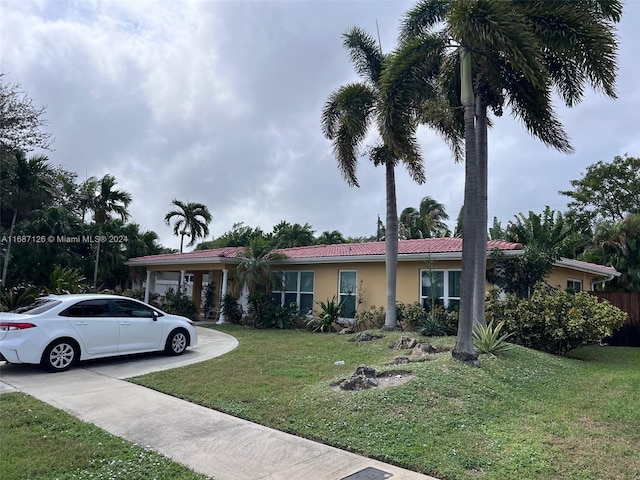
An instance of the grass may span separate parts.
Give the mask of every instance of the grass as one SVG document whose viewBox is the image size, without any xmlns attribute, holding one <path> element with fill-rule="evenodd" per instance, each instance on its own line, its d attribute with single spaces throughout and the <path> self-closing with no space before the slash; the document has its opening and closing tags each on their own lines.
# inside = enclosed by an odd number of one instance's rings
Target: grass
<svg viewBox="0 0 640 480">
<path fill-rule="evenodd" d="M 223 357 L 173 370 L 145 375 L 131 381 L 243 418 L 444 479 L 640 479 L 640 349 L 609 347 L 585 347 L 574 352 L 566 359 L 518 347 L 498 356 L 482 355 L 479 370 L 452 361 L 449 352 L 437 353 L 428 361 L 408 365 L 416 377 L 404 386 L 350 393 L 331 390 L 331 384 L 350 375 L 360 363 L 381 368 L 396 356 L 408 354 L 388 349 L 401 333 L 387 333 L 385 338 L 361 344 L 349 342 L 347 336 L 291 331 L 251 330 L 236 326 L 215 327 L 238 338 L 241 346 Z M 453 338 L 430 338 L 435 346 L 453 346 Z M 344 367 L 333 364 L 344 359 Z"/>
<path fill-rule="evenodd" d="M 0 395 L 0 477 L 4 480 L 53 480 L 115 479 L 119 480 L 164 479 L 201 480 L 208 478 L 193 472 L 186 467 L 159 454 L 121 439 L 24 394 L 15 392 Z"/>
</svg>

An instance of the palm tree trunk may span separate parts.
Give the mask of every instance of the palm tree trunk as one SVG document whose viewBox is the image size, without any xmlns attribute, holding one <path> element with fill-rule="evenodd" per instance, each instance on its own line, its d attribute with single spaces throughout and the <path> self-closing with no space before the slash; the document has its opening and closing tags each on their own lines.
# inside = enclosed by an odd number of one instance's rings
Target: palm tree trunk
<svg viewBox="0 0 640 480">
<path fill-rule="evenodd" d="M 475 257 L 476 267 L 475 271 L 473 317 L 474 321 L 486 327 L 485 312 L 485 284 L 486 278 L 487 244 L 486 226 L 488 225 L 488 167 L 487 126 L 487 109 L 481 95 L 476 95 L 476 151 L 478 166 L 478 223 L 484 227 L 483 234 L 478 227 L 478 237 L 476 242 Z"/>
<path fill-rule="evenodd" d="M 95 263 L 94 267 L 93 286 L 96 287 L 97 285 L 98 267 L 99 263 L 100 251 L 101 244 L 100 239 L 102 235 L 102 229 L 100 228 L 98 236 L 96 240 L 97 240 L 97 245 Z"/>
<path fill-rule="evenodd" d="M 396 287 L 398 252 L 398 221 L 394 170 L 395 166 L 393 160 L 388 160 L 385 165 L 386 167 L 386 223 L 385 246 L 385 257 L 387 289 L 386 315 L 383 330 L 394 330 L 398 329 L 396 311 Z"/>
<path fill-rule="evenodd" d="M 7 247 L 5 255 L 3 268 L 1 282 L 2 287 L 6 287 L 6 280 L 10 255 L 10 252 L 12 244 L 12 239 L 15 225 L 17 217 L 17 209 L 14 209 L 14 213 L 12 219 Z"/>
<path fill-rule="evenodd" d="M 461 98 L 464 109 L 465 137 L 465 180 L 463 226 L 463 242 L 460 311 L 456 344 L 452 352 L 452 357 L 456 360 L 462 361 L 476 365 L 478 356 L 473 343 L 473 315 L 475 272 L 475 247 L 478 237 L 478 207 L 477 203 L 479 190 L 478 179 L 479 171 L 476 150 L 475 123 L 475 98 L 473 94 L 471 71 L 471 54 L 466 47 L 460 47 L 460 53 L 461 75 L 462 79 Z"/>
</svg>

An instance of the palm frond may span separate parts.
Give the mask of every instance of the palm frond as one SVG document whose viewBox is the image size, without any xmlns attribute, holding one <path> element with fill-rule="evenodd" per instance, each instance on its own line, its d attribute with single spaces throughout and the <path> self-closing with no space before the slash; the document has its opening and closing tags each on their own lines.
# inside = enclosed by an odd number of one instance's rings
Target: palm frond
<svg viewBox="0 0 640 480">
<path fill-rule="evenodd" d="M 353 27 L 343 34 L 344 39 L 343 44 L 347 50 L 356 72 L 362 77 L 365 78 L 374 85 L 378 85 L 381 73 L 384 56 L 374 37 L 358 27 Z"/>
<path fill-rule="evenodd" d="M 452 0 L 421 0 L 410 10 L 406 14 L 401 24 L 400 35 L 400 41 L 404 42 L 410 38 L 426 33 L 432 32 L 438 24 L 445 21 L 451 9 Z"/>
</svg>

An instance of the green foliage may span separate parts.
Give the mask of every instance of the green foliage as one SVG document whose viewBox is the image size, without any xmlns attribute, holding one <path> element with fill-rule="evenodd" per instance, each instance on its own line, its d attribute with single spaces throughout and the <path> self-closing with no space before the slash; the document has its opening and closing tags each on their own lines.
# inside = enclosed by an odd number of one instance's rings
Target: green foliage
<svg viewBox="0 0 640 480">
<path fill-rule="evenodd" d="M 340 302 L 337 299 L 335 295 L 333 297 L 325 302 L 321 301 L 316 303 L 320 306 L 320 311 L 313 314 L 312 318 L 308 319 L 307 324 L 307 328 L 314 332 L 328 332 L 334 330 L 334 325 L 338 324 L 339 319 L 343 316 L 344 304 L 344 300 Z"/>
<path fill-rule="evenodd" d="M 50 288 L 46 288 L 46 292 L 50 294 L 61 294 L 84 293 L 88 292 L 89 286 L 86 282 L 86 279 L 78 269 L 63 267 L 57 265 L 50 276 Z"/>
<path fill-rule="evenodd" d="M 434 304 L 429 312 L 418 302 L 414 302 L 410 304 L 404 304 L 399 301 L 396 305 L 398 320 L 404 329 L 414 330 L 425 336 L 436 336 L 455 335 L 457 330 L 457 325 L 459 316 L 457 310 L 449 310 L 440 304 Z"/>
<path fill-rule="evenodd" d="M 255 328 L 269 328 L 288 329 L 296 327 L 301 321 L 301 314 L 296 303 L 292 303 L 282 306 L 274 302 L 269 295 L 261 291 L 257 291 L 249 294 L 248 299 L 248 307 L 247 324 Z"/>
<path fill-rule="evenodd" d="M 39 288 L 30 284 L 20 284 L 11 288 L 7 288 L 0 286 L 0 311 L 11 311 L 17 308 L 31 303 L 36 298 L 42 294 Z"/>
<path fill-rule="evenodd" d="M 543 351 L 562 355 L 582 345 L 599 342 L 610 336 L 623 325 L 627 314 L 606 301 L 599 301 L 596 297 L 585 292 L 573 293 L 552 288 L 540 282 L 535 288 L 529 299 L 519 299 L 513 295 L 508 295 L 501 301 L 499 290 L 492 288 L 487 305 L 487 322 L 504 321 L 506 331 L 513 333 L 512 342 L 528 347 Z"/>
<path fill-rule="evenodd" d="M 168 313 L 183 316 L 195 321 L 198 320 L 198 309 L 190 297 L 179 292 L 176 292 L 170 287 L 165 294 L 161 308 Z"/>
<path fill-rule="evenodd" d="M 487 278 L 489 282 L 501 288 L 507 293 L 515 294 L 521 298 L 527 298 L 537 283 L 542 281 L 551 273 L 554 261 L 558 260 L 557 256 L 541 249 L 534 245 L 527 245 L 522 255 L 512 256 L 507 256 L 499 250 L 495 250 L 490 254 L 494 264 L 487 272 Z"/>
<path fill-rule="evenodd" d="M 221 306 L 221 310 L 226 320 L 232 323 L 237 324 L 241 323 L 243 313 L 237 297 L 231 293 L 227 293 L 222 297 Z"/>
<path fill-rule="evenodd" d="M 478 323 L 474 325 L 473 335 L 474 343 L 478 350 L 482 353 L 496 354 L 505 352 L 513 348 L 515 346 L 506 342 L 506 340 L 513 336 L 515 333 L 507 333 L 500 335 L 501 331 L 504 326 L 505 321 L 499 322 L 495 327 L 492 320 L 486 327 Z"/>
<path fill-rule="evenodd" d="M 377 329 L 381 329 L 385 323 L 385 312 L 383 307 L 377 307 L 373 305 L 367 310 L 358 310 L 355 315 L 354 324 L 355 329 L 360 331 Z"/>
<path fill-rule="evenodd" d="M 213 308 L 214 297 L 215 291 L 215 283 L 211 281 L 205 285 L 202 289 L 202 293 L 204 302 L 203 303 L 204 317 L 208 319 L 210 315 Z"/>
</svg>

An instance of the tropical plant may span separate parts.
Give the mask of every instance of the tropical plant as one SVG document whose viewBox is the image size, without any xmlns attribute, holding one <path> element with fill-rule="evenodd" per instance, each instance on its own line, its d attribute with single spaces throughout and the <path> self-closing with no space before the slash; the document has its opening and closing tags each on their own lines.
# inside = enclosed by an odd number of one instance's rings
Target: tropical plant
<svg viewBox="0 0 640 480">
<path fill-rule="evenodd" d="M 512 349 L 515 345 L 505 342 L 515 334 L 513 332 L 500 335 L 505 322 L 503 321 L 499 323 L 494 327 L 493 321 L 490 321 L 486 327 L 478 323 L 474 325 L 473 335 L 474 343 L 480 353 L 495 354 L 502 353 Z"/>
<path fill-rule="evenodd" d="M 214 306 L 215 283 L 211 281 L 204 285 L 202 289 L 203 306 L 203 310 L 204 318 L 209 318 L 212 310 Z"/>
<path fill-rule="evenodd" d="M 317 238 L 315 242 L 318 245 L 326 245 L 347 243 L 347 241 L 344 237 L 341 232 L 337 230 L 331 231 L 323 231 Z"/>
<path fill-rule="evenodd" d="M 407 15 L 402 27 L 402 44 L 395 56 L 407 60 L 393 62 L 384 73 L 384 92 L 404 92 L 403 102 L 411 102 L 417 92 L 432 90 L 432 85 L 415 74 L 420 65 L 433 64 L 433 56 L 443 50 L 426 36 L 440 28 L 439 34 L 455 49 L 443 60 L 440 77 L 450 106 L 464 113 L 458 124 L 464 125 L 465 145 L 465 177 L 462 293 L 458 339 L 452 354 L 457 359 L 476 362 L 472 338 L 472 327 L 475 321 L 484 322 L 484 287 L 486 263 L 487 195 L 487 146 L 488 110 L 500 116 L 506 103 L 532 134 L 548 145 L 564 152 L 571 152 L 572 148 L 551 103 L 553 89 L 570 108 L 582 99 L 585 83 L 589 84 L 615 98 L 614 86 L 616 70 L 617 43 L 613 25 L 620 20 L 622 8 L 620 1 L 578 0 L 572 3 L 549 1 L 530 2 L 495 0 L 453 0 L 445 2 L 438 0 L 422 0 Z M 395 103 L 387 102 L 389 95 L 384 95 L 379 122 L 383 138 L 396 155 L 411 155 L 415 150 L 415 122 L 405 117 Z"/>
<path fill-rule="evenodd" d="M 12 311 L 22 306 L 27 305 L 37 298 L 41 293 L 39 288 L 30 284 L 20 284 L 7 289 L 3 286 L 0 286 L 0 307 L 2 311 Z"/>
<path fill-rule="evenodd" d="M 375 305 L 371 305 L 368 309 L 360 309 L 356 312 L 354 320 L 354 328 L 361 331 L 364 330 L 380 329 L 384 326 L 386 317 L 385 312 L 383 307 L 376 307 Z M 399 315 L 397 319 L 399 324 L 402 324 L 402 317 Z"/>
<path fill-rule="evenodd" d="M 33 156 L 27 159 L 24 152 L 16 150 L 11 156 L 13 161 L 12 169 L 8 173 L 10 180 L 9 192 L 1 192 L 5 196 L 4 201 L 13 211 L 7 245 L 5 252 L 1 281 L 1 285 L 6 286 L 7 275 L 11 252 L 12 241 L 18 214 L 25 215 L 37 207 L 42 205 L 44 200 L 52 197 L 51 177 L 52 171 L 46 156 L 42 155 Z"/>
<path fill-rule="evenodd" d="M 111 175 L 107 174 L 99 180 L 95 181 L 91 178 L 86 183 L 88 189 L 83 201 L 83 206 L 87 209 L 93 212 L 93 219 L 98 228 L 98 233 L 95 244 L 96 248 L 93 281 L 94 287 L 97 283 L 99 261 L 103 235 L 103 228 L 105 223 L 111 220 L 114 215 L 120 218 L 124 223 L 130 216 L 127 208 L 131 202 L 132 198 L 130 194 L 124 190 L 114 188 L 118 181 Z"/>
<path fill-rule="evenodd" d="M 82 273 L 77 269 L 56 265 L 50 276 L 50 287 L 45 289 L 48 294 L 61 294 L 84 293 L 88 291 L 89 286 L 86 282 L 86 279 Z"/>
<path fill-rule="evenodd" d="M 240 306 L 238 297 L 231 293 L 227 293 L 222 297 L 221 304 L 221 310 L 224 318 L 232 323 L 237 324 L 241 323 L 242 318 L 243 314 L 241 306 Z"/>
<path fill-rule="evenodd" d="M 320 311 L 314 312 L 313 316 L 307 321 L 307 328 L 314 332 L 327 332 L 332 331 L 335 324 L 336 326 L 343 315 L 344 305 L 344 301 L 339 301 L 335 295 L 330 300 L 317 302 L 320 308 Z"/>
<path fill-rule="evenodd" d="M 208 225 L 212 220 L 212 216 L 205 204 L 192 202 L 185 203 L 178 200 L 174 199 L 171 204 L 176 207 L 167 213 L 164 219 L 166 224 L 170 225 L 171 221 L 175 218 L 173 229 L 173 234 L 180 237 L 180 252 L 183 253 L 184 239 L 185 235 L 190 238 L 189 243 L 185 246 L 189 247 L 194 246 L 198 238 L 205 238 L 209 233 Z"/>
<path fill-rule="evenodd" d="M 313 245 L 315 243 L 313 228 L 307 223 L 301 225 L 297 223 L 291 224 L 285 221 L 282 221 L 274 226 L 272 237 L 274 248 L 288 248 Z"/>
<path fill-rule="evenodd" d="M 165 293 L 161 308 L 168 313 L 183 316 L 194 321 L 198 320 L 199 311 L 197 307 L 189 296 L 183 294 L 179 291 L 174 291 L 173 288 L 169 288 Z"/>
<path fill-rule="evenodd" d="M 449 217 L 445 210 L 445 206 L 430 197 L 427 196 L 422 199 L 418 210 L 412 207 L 405 208 L 402 212 L 399 219 L 401 231 L 404 233 L 403 238 L 410 239 L 440 237 L 446 237 L 452 235 L 445 222 Z"/>
<path fill-rule="evenodd" d="M 281 280 L 280 276 L 271 270 L 270 261 L 277 258 L 282 258 L 283 255 L 273 251 L 271 245 L 264 239 L 258 237 L 251 240 L 250 244 L 239 255 L 240 262 L 236 270 L 237 276 L 237 280 L 241 288 L 246 286 L 250 294 L 256 292 L 270 292 L 274 284 Z"/>
<path fill-rule="evenodd" d="M 360 82 L 347 84 L 333 92 L 326 103 L 322 115 L 322 129 L 325 136 L 332 142 L 339 169 L 348 185 L 359 187 L 356 172 L 358 157 L 358 149 L 367 137 L 370 127 L 374 124 L 383 101 L 381 90 L 382 74 L 386 63 L 390 60 L 388 56 L 382 53 L 374 38 L 359 28 L 353 27 L 343 35 L 343 44 L 349 54 L 356 71 L 362 79 Z M 386 212 L 385 243 L 387 286 L 386 319 L 383 329 L 397 329 L 397 320 L 395 307 L 398 248 L 398 221 L 395 180 L 395 166 L 400 163 L 406 167 L 412 179 L 421 184 L 425 181 L 422 159 L 415 149 L 409 155 L 399 152 L 385 142 L 380 142 L 367 149 L 368 156 L 376 166 L 384 166 L 386 178 Z M 398 113 L 408 122 L 415 122 L 415 102 L 411 102 L 398 108 Z M 430 75 L 435 78 L 435 69 L 423 69 L 421 78 L 426 79 Z M 386 90 L 391 102 L 398 93 Z"/>
</svg>

